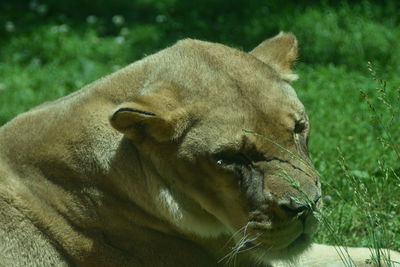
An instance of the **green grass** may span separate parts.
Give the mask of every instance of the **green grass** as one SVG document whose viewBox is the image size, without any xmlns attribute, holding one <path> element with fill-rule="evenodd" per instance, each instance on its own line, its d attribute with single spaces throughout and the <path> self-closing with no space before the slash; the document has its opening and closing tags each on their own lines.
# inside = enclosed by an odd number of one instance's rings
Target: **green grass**
<svg viewBox="0 0 400 267">
<path fill-rule="evenodd" d="M 400 84 L 397 77 L 392 77 L 386 91 L 389 96 L 388 106 L 384 105 L 379 99 L 383 94 L 374 88 L 382 88 L 371 76 L 350 71 L 343 68 L 320 66 L 317 72 L 313 72 L 308 66 L 304 68 L 303 80 L 298 83 L 305 91 L 297 90 L 308 109 L 312 124 L 311 153 L 317 169 L 322 175 L 323 192 L 328 198 L 325 207 L 325 214 L 329 222 L 334 225 L 335 233 L 323 228 L 316 239 L 321 242 L 332 243 L 333 239 L 332 235 L 339 236 L 342 243 L 355 246 L 372 246 L 389 247 L 400 251 L 400 236 L 398 231 L 400 224 L 400 198 L 398 194 L 400 187 L 398 159 L 397 153 L 399 140 L 399 94 L 394 85 Z M 359 90 L 363 90 L 370 95 L 369 99 L 376 108 L 372 110 Z M 381 125 L 376 120 L 377 115 L 381 119 Z M 312 83 L 307 84 L 307 80 L 312 80 Z"/>
<path fill-rule="evenodd" d="M 143 16 L 124 14 L 125 9 L 119 10 L 127 19 L 121 24 L 111 22 L 113 14 L 98 16 L 97 22 L 87 23 L 85 18 L 91 13 L 85 13 L 85 5 L 76 14 L 64 6 L 51 6 L 46 16 L 38 14 L 35 10 L 24 9 L 18 20 L 14 18 L 15 31 L 2 31 L 3 37 L 0 42 L 0 125 L 22 112 L 45 101 L 57 98 L 76 90 L 86 84 L 131 62 L 170 44 L 183 37 L 195 37 L 223 43 L 248 50 L 264 39 L 282 30 L 294 32 L 298 37 L 300 45 L 300 58 L 296 68 L 301 77 L 294 85 L 309 114 L 312 128 L 310 146 L 311 156 L 321 177 L 325 199 L 324 215 L 334 228 L 330 230 L 323 226 L 316 237 L 317 241 L 331 244 L 335 243 L 335 235 L 343 245 L 362 246 L 383 246 L 400 251 L 400 160 L 398 156 L 400 135 L 399 93 L 400 81 L 400 48 L 397 44 L 400 39 L 399 14 L 394 1 L 385 2 L 361 1 L 350 4 L 344 1 L 326 1 L 323 5 L 288 2 L 283 6 L 276 2 L 262 6 L 260 1 L 238 1 L 239 8 L 235 11 L 235 4 L 225 11 L 226 3 L 219 1 L 205 1 L 202 5 L 194 6 L 187 1 L 143 1 L 137 3 L 145 5 Z M 18 13 L 11 4 L 0 16 L 13 21 L 12 12 Z M 368 71 L 367 61 L 372 61 L 376 73 Z M 100 15 L 106 11 L 96 9 Z"/>
</svg>

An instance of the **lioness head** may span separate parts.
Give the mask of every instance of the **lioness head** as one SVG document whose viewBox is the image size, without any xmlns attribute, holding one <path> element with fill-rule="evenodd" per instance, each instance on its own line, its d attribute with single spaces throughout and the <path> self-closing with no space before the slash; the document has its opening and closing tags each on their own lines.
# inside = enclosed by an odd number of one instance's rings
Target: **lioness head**
<svg viewBox="0 0 400 267">
<path fill-rule="evenodd" d="M 303 106 L 290 83 L 295 77 L 291 72 L 291 66 L 297 55 L 297 42 L 293 34 L 281 34 L 264 42 L 248 53 L 217 44 L 194 40 L 184 40 L 139 62 L 146 76 L 137 92 L 133 93 L 131 98 L 114 110 L 110 116 L 111 125 L 125 136 L 140 153 L 143 175 L 147 182 L 149 190 L 144 197 L 152 200 L 156 208 L 152 212 L 175 227 L 181 234 L 209 238 L 225 235 L 236 241 L 236 248 L 248 248 L 251 253 L 264 253 L 267 259 L 286 258 L 301 251 L 308 243 L 315 228 L 315 222 L 312 211 L 320 198 L 319 178 L 313 170 L 307 151 L 307 142 L 309 131 L 309 122 Z"/>
</svg>

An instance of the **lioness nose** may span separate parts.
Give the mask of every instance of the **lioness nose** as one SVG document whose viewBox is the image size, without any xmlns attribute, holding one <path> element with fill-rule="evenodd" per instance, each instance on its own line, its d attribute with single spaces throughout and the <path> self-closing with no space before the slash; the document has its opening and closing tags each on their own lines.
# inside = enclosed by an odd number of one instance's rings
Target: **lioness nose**
<svg viewBox="0 0 400 267">
<path fill-rule="evenodd" d="M 322 196 L 318 195 L 311 201 L 307 201 L 299 200 L 291 198 L 290 201 L 285 201 L 280 203 L 279 205 L 281 209 L 285 211 L 294 215 L 300 214 L 301 213 L 307 211 L 309 212 L 313 210 L 316 204 L 317 204 L 321 197 Z"/>
</svg>

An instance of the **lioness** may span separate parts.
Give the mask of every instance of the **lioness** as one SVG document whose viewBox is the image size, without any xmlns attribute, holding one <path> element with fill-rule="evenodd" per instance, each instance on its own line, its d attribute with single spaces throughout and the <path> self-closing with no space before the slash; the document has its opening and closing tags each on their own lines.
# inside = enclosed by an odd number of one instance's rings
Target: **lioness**
<svg viewBox="0 0 400 267">
<path fill-rule="evenodd" d="M 291 260 L 307 249 L 316 227 L 314 212 L 320 206 L 321 195 L 319 178 L 314 171 L 307 152 L 308 118 L 290 83 L 295 77 L 290 68 L 298 53 L 295 35 L 283 33 L 264 42 L 248 53 L 218 44 L 194 40 L 185 40 L 109 75 L 68 96 L 35 108 L 15 118 L 0 129 L 0 263 L 9 266 L 218 266 L 232 263 L 236 266 L 269 266 L 274 260 Z M 331 247 L 313 245 L 306 258 L 299 260 L 303 266 L 340 264 L 340 258 Z M 362 264 L 367 256 L 361 253 L 351 251 L 357 263 Z"/>
</svg>

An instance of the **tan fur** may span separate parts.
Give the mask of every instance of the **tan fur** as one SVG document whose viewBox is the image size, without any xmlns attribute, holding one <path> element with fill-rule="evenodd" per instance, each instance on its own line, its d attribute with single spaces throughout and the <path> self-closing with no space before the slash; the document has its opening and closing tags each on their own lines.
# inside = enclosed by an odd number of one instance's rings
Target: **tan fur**
<svg viewBox="0 0 400 267">
<path fill-rule="evenodd" d="M 43 104 L 15 118 L 0 129 L 0 262 L 8 266 L 78 265 L 83 266 L 219 266 L 234 264 L 238 266 L 268 266 L 272 261 L 293 260 L 309 246 L 316 224 L 313 211 L 319 207 L 320 185 L 307 153 L 308 117 L 289 82 L 295 77 L 291 72 L 291 66 L 297 55 L 297 42 L 294 35 L 282 33 L 247 53 L 218 44 L 187 39 L 101 79 L 70 95 L 53 102 Z M 311 259 L 317 254 L 308 252 Z M 334 262 L 334 255 L 326 258 Z"/>
</svg>

